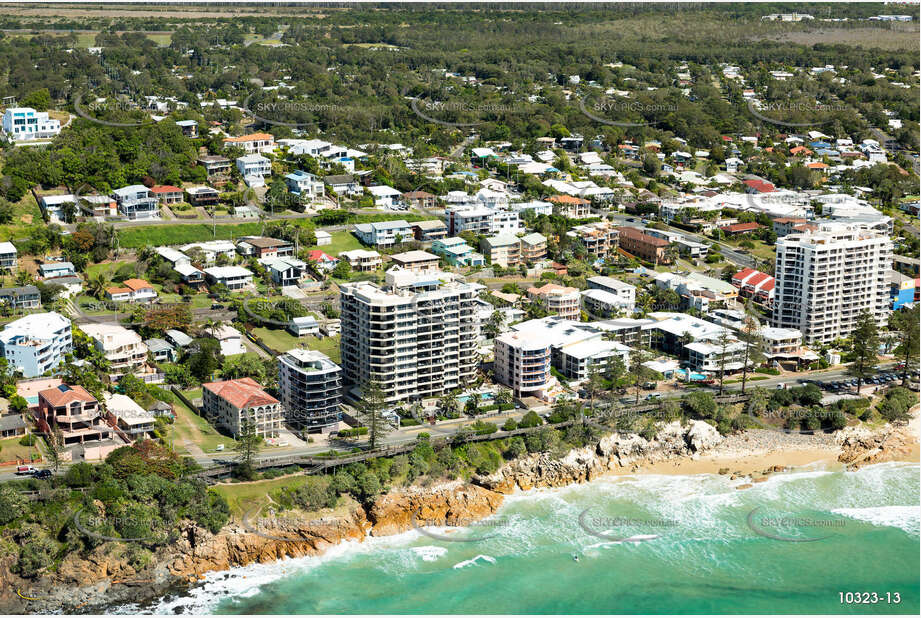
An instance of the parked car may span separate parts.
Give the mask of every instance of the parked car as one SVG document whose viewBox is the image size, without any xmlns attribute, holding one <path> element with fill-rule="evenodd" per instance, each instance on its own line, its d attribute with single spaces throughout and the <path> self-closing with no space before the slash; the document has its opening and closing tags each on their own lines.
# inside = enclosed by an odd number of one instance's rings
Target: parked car
<svg viewBox="0 0 921 618">
<path fill-rule="evenodd" d="M 30 475 L 36 473 L 36 468 L 31 465 L 21 465 L 16 467 L 15 475 Z"/>
<path fill-rule="evenodd" d="M 51 470 L 45 469 L 36 471 L 33 478 L 38 479 L 49 479 L 53 476 Z"/>
</svg>

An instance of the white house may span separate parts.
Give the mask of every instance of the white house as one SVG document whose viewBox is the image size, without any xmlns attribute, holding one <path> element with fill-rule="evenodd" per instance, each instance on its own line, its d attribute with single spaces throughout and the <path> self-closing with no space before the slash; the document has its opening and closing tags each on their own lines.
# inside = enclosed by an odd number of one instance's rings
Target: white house
<svg viewBox="0 0 921 618">
<path fill-rule="evenodd" d="M 223 284 L 229 289 L 233 290 L 251 286 L 253 283 L 253 273 L 244 267 L 237 266 L 208 267 L 204 271 L 209 281 L 215 284 Z"/>
<path fill-rule="evenodd" d="M 285 176 L 285 181 L 291 193 L 297 195 L 303 199 L 316 199 L 324 195 L 324 184 L 322 180 L 315 175 L 301 170 L 297 170 Z"/>
<path fill-rule="evenodd" d="M 378 207 L 394 209 L 401 201 L 402 197 L 402 193 L 392 187 L 385 185 L 368 187 L 367 189 L 374 199 L 375 205 Z"/>
<path fill-rule="evenodd" d="M 259 154 L 252 154 L 239 157 L 236 160 L 236 165 L 240 173 L 244 178 L 263 179 L 271 174 L 271 163 L 269 159 Z"/>
<path fill-rule="evenodd" d="M 218 341 L 220 345 L 222 355 L 227 356 L 246 353 L 242 340 L 242 336 L 240 332 L 234 328 L 223 323 L 219 328 L 215 329 L 214 336 Z"/>
<path fill-rule="evenodd" d="M 59 134 L 61 129 L 60 123 L 57 119 L 50 118 L 48 112 L 39 112 L 32 108 L 23 107 L 9 108 L 4 112 L 2 119 L 3 132 L 13 141 L 22 141 L 53 138 Z"/>
</svg>

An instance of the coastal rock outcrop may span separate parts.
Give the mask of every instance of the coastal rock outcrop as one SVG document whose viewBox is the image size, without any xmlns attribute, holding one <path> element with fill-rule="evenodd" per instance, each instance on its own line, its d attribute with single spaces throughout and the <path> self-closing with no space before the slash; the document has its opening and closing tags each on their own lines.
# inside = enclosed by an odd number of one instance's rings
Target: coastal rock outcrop
<svg viewBox="0 0 921 618">
<path fill-rule="evenodd" d="M 902 425 L 892 425 L 888 423 L 875 431 L 862 426 L 847 427 L 837 432 L 835 440 L 840 449 L 838 460 L 853 469 L 861 466 L 889 461 L 902 457 L 918 447 L 917 437 L 913 435 L 908 426 Z"/>
<path fill-rule="evenodd" d="M 687 426 L 677 421 L 664 425 L 652 440 L 647 440 L 636 434 L 615 433 L 601 438 L 597 446 L 574 449 L 558 460 L 548 453 L 535 454 L 509 462 L 493 474 L 475 476 L 472 482 L 496 492 L 508 494 L 518 489 L 525 491 L 537 487 L 561 487 L 569 484 L 587 482 L 611 470 L 636 466 L 641 462 L 653 462 L 682 456 L 695 455 L 709 450 L 722 443 L 722 438 L 713 426 L 703 421 L 691 421 Z"/>
<path fill-rule="evenodd" d="M 503 494 L 482 487 L 459 482 L 444 483 L 431 489 L 417 488 L 410 488 L 404 491 L 390 493 L 379 498 L 370 510 L 369 517 L 371 524 L 370 533 L 374 536 L 384 536 L 398 534 L 416 527 L 451 525 L 463 526 L 487 517 L 496 511 L 503 502 Z"/>
</svg>

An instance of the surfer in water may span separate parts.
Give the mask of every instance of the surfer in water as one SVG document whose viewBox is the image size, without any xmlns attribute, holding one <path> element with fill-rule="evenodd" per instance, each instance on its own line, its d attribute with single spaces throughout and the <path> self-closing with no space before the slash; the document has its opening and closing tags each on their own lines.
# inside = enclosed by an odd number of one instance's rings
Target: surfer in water
<svg viewBox="0 0 921 618">
<path fill-rule="evenodd" d="M 572 556 L 573 561 L 578 562 L 579 562 L 580 559 L 578 555 L 574 554 Z"/>
</svg>

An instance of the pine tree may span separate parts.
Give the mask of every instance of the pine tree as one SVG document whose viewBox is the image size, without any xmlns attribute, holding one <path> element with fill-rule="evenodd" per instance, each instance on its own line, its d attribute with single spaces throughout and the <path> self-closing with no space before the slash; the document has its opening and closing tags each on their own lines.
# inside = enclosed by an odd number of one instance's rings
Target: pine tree
<svg viewBox="0 0 921 618">
<path fill-rule="evenodd" d="M 867 310 L 863 310 L 858 317 L 856 327 L 851 336 L 851 351 L 854 358 L 847 372 L 857 378 L 857 391 L 858 395 L 865 379 L 872 375 L 877 359 L 877 354 L 879 343 L 879 337 L 877 325 L 873 317 Z"/>
</svg>

